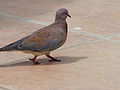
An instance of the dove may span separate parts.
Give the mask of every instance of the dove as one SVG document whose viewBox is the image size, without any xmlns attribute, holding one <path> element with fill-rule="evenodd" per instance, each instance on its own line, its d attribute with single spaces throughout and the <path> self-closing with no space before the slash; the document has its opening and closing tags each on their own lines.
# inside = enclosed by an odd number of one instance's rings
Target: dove
<svg viewBox="0 0 120 90">
<path fill-rule="evenodd" d="M 39 64 L 38 60 L 37 62 L 36 60 L 38 56 L 45 55 L 49 58 L 51 59 L 48 61 L 61 61 L 55 58 L 50 55 L 51 51 L 52 51 L 62 46 L 65 42 L 67 38 L 68 28 L 66 20 L 67 16 L 68 17 L 72 18 L 71 17 L 69 14 L 68 10 L 64 8 L 60 8 L 62 9 L 57 10 L 54 23 L 51 24 L 38 30 L 27 36 L 19 40 L 5 46 L 1 48 L 0 47 L 0 52 L 5 51 L 21 51 L 28 54 L 33 54 L 34 56 L 33 58 L 29 58 L 33 63 L 34 64 Z"/>
</svg>

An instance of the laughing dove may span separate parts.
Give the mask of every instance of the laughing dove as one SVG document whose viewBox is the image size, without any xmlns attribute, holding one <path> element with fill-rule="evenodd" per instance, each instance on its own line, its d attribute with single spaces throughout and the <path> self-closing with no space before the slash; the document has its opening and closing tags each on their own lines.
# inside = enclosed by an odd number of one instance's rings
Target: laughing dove
<svg viewBox="0 0 120 90">
<path fill-rule="evenodd" d="M 33 54 L 34 58 L 28 60 L 30 60 L 35 64 L 40 64 L 36 61 L 35 61 L 37 57 L 38 56 L 42 55 L 46 55 L 47 57 L 51 59 L 51 60 L 48 61 L 60 61 L 55 58 L 51 56 L 50 57 L 50 52 L 60 47 L 65 43 L 67 36 L 68 29 L 67 26 L 66 18 L 69 16 L 71 19 L 71 16 L 69 14 L 67 9 L 64 8 L 60 9 L 56 12 L 55 22 L 51 24 L 36 31 L 30 35 L 27 36 L 19 40 L 8 45 L 1 48 L 0 47 L 0 52 L 3 51 L 21 51 L 25 53 Z"/>
</svg>

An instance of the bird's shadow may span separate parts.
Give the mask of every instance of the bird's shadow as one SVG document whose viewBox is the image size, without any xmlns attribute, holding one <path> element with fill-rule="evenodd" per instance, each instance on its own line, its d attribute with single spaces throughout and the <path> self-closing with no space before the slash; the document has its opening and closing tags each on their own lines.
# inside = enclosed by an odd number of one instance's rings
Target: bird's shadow
<svg viewBox="0 0 120 90">
<path fill-rule="evenodd" d="M 59 64 L 70 64 L 70 63 L 75 63 L 75 62 L 78 62 L 79 60 L 85 59 L 89 57 L 68 57 L 68 56 L 61 56 L 61 57 L 57 57 L 59 60 L 62 60 L 60 62 L 50 62 L 48 61 L 49 59 L 48 58 L 43 58 L 43 59 L 37 59 L 40 64 L 37 65 L 59 65 Z M 0 65 L 0 67 L 14 67 L 14 66 L 32 66 L 34 64 L 31 61 L 21 61 L 21 62 L 17 62 L 17 63 L 13 62 L 12 63 L 2 64 L 2 65 Z M 20 61 L 20 60 L 19 60 Z"/>
</svg>

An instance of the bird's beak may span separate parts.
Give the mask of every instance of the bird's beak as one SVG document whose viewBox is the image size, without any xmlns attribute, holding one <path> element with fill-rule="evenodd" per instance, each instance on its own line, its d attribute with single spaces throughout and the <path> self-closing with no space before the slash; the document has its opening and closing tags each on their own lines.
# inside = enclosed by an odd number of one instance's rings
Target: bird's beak
<svg viewBox="0 0 120 90">
<path fill-rule="evenodd" d="M 72 17 L 68 14 L 67 13 L 68 17 L 70 17 L 70 18 Z"/>
</svg>

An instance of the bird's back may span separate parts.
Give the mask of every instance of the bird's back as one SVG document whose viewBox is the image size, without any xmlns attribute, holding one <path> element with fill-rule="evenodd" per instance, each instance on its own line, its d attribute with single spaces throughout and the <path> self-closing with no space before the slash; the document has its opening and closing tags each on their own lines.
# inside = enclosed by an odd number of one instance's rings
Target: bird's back
<svg viewBox="0 0 120 90">
<path fill-rule="evenodd" d="M 17 41 L 6 46 L 2 48 L 0 48 L 0 51 L 5 51 L 18 50 L 22 50 L 33 51 L 37 52 L 36 51 L 38 52 L 51 51 L 63 45 L 66 40 L 67 34 L 67 22 L 66 24 L 58 23 L 54 23 L 46 27 L 40 29 L 28 36 Z"/>
</svg>

